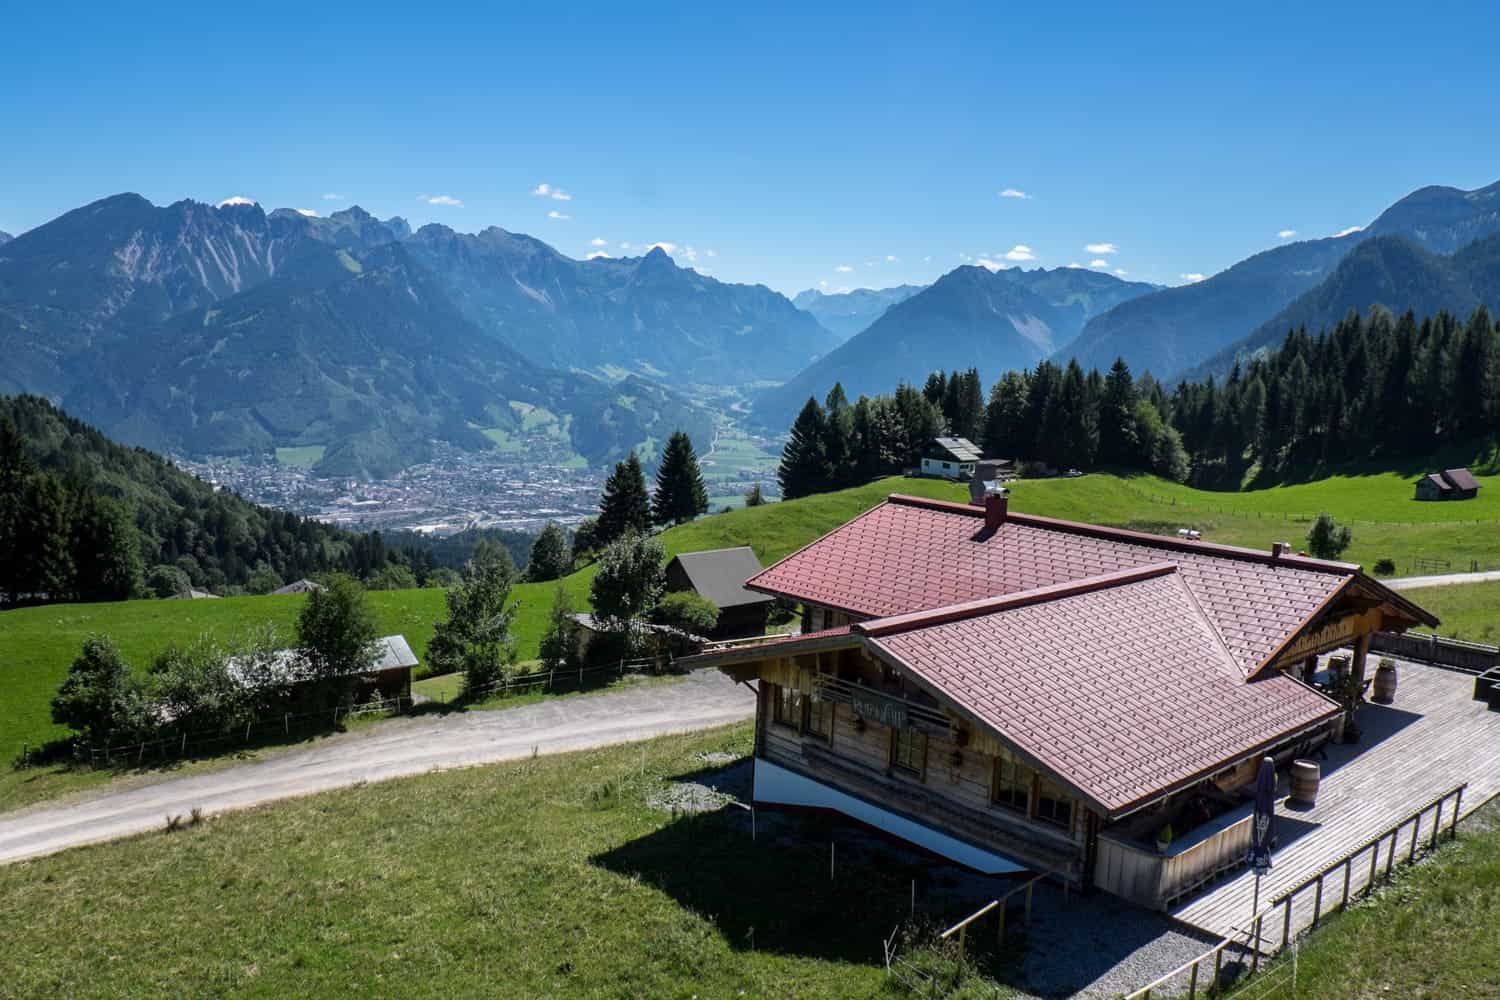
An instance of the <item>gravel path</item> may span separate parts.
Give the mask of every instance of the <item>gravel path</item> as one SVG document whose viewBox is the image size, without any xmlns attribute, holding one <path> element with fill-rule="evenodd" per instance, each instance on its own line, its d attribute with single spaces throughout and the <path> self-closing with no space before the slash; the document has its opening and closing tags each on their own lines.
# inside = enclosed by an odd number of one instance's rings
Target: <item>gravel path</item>
<svg viewBox="0 0 1500 1000">
<path fill-rule="evenodd" d="M 397 719 L 318 743 L 316 747 L 279 753 L 265 760 L 129 789 L 108 790 L 60 805 L 0 817 L 0 864 L 162 828 L 168 815 L 187 815 L 195 807 L 212 814 L 351 785 L 424 772 L 597 747 L 728 724 L 754 715 L 754 694 L 716 671 L 701 671 L 675 684 L 647 685 L 602 694 L 544 701 L 516 708 Z"/>
</svg>

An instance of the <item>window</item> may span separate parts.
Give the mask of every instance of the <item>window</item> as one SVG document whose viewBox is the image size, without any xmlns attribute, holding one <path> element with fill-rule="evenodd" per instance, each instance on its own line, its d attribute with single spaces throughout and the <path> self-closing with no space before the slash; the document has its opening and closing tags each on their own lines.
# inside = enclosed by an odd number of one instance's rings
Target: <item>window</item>
<svg viewBox="0 0 1500 1000">
<path fill-rule="evenodd" d="M 1072 801 L 1062 788 L 1044 779 L 1039 779 L 1037 797 L 1036 817 L 1041 820 L 1071 830 L 1073 811 Z"/>
<path fill-rule="evenodd" d="M 920 776 L 924 770 L 927 740 L 926 734 L 910 728 L 892 730 L 892 763 L 894 767 Z"/>
<path fill-rule="evenodd" d="M 806 709 L 805 724 L 805 731 L 806 735 L 814 736 L 826 742 L 830 742 L 835 705 L 827 700 L 810 698 L 805 700 Z"/>
<path fill-rule="evenodd" d="M 802 694 L 797 688 L 784 685 L 776 685 L 773 694 L 773 718 L 776 723 L 795 729 L 800 730 L 802 723 Z"/>
<path fill-rule="evenodd" d="M 1029 811 L 1032 776 L 1030 769 L 1012 760 L 998 758 L 995 763 L 993 803 L 1027 814 Z"/>
</svg>

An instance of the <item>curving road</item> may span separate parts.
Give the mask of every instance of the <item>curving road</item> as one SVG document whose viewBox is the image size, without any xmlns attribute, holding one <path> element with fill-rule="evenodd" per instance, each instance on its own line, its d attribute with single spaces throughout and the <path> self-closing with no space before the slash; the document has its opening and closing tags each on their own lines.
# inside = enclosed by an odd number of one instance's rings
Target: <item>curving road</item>
<svg viewBox="0 0 1500 1000">
<path fill-rule="evenodd" d="M 1424 576 L 1417 576 L 1389 579 L 1382 581 L 1388 586 L 1398 591 L 1443 586 L 1495 581 L 1500 581 L 1500 571 L 1482 571 Z"/>
<path fill-rule="evenodd" d="M 108 791 L 64 805 L 31 809 L 0 818 L 0 864 L 162 828 L 168 815 L 186 814 L 195 806 L 208 815 L 346 786 L 433 770 L 498 762 L 543 753 L 574 751 L 729 724 L 754 715 L 754 693 L 716 671 L 702 671 L 674 684 L 647 685 L 620 691 L 540 702 L 518 708 L 391 720 L 363 731 L 338 736 L 311 748 L 281 752 L 265 760 L 119 791 Z"/>
</svg>

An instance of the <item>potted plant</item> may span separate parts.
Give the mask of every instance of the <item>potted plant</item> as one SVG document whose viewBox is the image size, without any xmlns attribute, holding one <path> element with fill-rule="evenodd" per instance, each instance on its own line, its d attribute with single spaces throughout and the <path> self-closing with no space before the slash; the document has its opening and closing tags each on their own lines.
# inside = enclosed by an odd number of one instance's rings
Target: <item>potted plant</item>
<svg viewBox="0 0 1500 1000">
<path fill-rule="evenodd" d="M 1356 711 L 1364 700 L 1364 695 L 1370 684 L 1369 679 L 1359 681 L 1351 671 L 1346 670 L 1334 674 L 1331 679 L 1328 692 L 1343 708 L 1345 721 L 1342 737 L 1344 743 L 1357 743 L 1362 734 L 1356 718 Z"/>
</svg>

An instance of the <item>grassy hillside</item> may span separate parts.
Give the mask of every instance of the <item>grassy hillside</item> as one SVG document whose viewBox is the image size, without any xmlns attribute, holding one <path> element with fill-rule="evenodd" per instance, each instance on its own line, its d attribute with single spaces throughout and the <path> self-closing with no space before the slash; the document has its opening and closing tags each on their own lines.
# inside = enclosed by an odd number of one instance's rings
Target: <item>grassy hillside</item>
<svg viewBox="0 0 1500 1000">
<path fill-rule="evenodd" d="M 158 833 L 0 869 L 0 889 L 10 920 L 0 966 L 8 997 L 151 997 L 165 995 L 307 996 L 369 991 L 390 996 L 769 997 L 843 998 L 887 995 L 879 943 L 908 912 L 908 871 L 845 862 L 829 885 L 826 847 L 784 845 L 763 836 L 757 850 L 739 809 L 680 820 L 647 804 L 670 778 L 714 769 L 703 755 L 749 753 L 750 726 L 618 748 L 431 775 L 339 791 L 227 816 L 177 834 Z"/>
<path fill-rule="evenodd" d="M 253 624 L 273 622 L 289 644 L 294 641 L 296 616 L 305 598 L 302 594 L 189 601 L 146 600 L 82 605 L 50 605 L 0 612 L 0 638 L 8 652 L 0 661 L 0 688 L 7 692 L 0 702 L 0 759 L 8 759 L 26 742 L 38 744 L 67 734 L 65 729 L 51 724 L 49 703 L 86 636 L 99 632 L 112 638 L 130 663 L 143 670 L 153 656 L 173 641 L 186 643 L 206 633 L 229 640 Z M 380 634 L 405 634 L 419 658 L 424 658 L 434 623 L 445 614 L 442 591 L 433 589 L 370 593 Z"/>
<path fill-rule="evenodd" d="M 1353 526 L 1354 541 L 1345 558 L 1370 566 L 1381 557 L 1395 560 L 1399 573 L 1442 571 L 1417 564 L 1419 559 L 1445 560 L 1453 571 L 1500 567 L 1500 477 L 1487 478 L 1478 500 L 1458 503 L 1413 502 L 1409 480 L 1395 474 L 1332 478 L 1324 482 L 1233 494 L 1201 491 L 1147 476 L 1125 478 L 1101 474 L 1072 479 L 1024 481 L 1011 491 L 1014 510 L 1170 533 L 1185 525 L 1203 530 L 1205 539 L 1262 548 L 1279 539 L 1302 545 L 1312 517 L 1325 510 Z M 188 640 L 207 630 L 224 636 L 252 621 L 270 620 L 284 626 L 290 637 L 299 596 L 44 607 L 0 612 L 0 637 L 14 654 L 0 663 L 0 679 L 10 696 L 0 701 L 0 754 L 13 753 L 23 741 L 39 742 L 62 734 L 48 720 L 47 704 L 85 636 L 93 631 L 111 635 L 139 664 L 172 640 Z M 765 565 L 779 559 L 897 492 L 961 501 L 967 498 L 966 486 L 933 480 L 890 478 L 843 491 L 710 516 L 661 533 L 668 553 L 750 544 Z M 434 621 L 445 613 L 440 591 L 373 593 L 383 631 L 405 633 L 421 658 Z M 1446 588 L 1432 597 L 1434 611 L 1452 610 L 1456 629 L 1466 638 L 1479 638 L 1500 607 L 1500 588 Z M 534 659 L 558 583 L 517 585 L 512 594 L 519 607 L 515 627 L 521 659 Z M 578 609 L 585 609 L 593 570 L 590 566 L 560 582 Z"/>
<path fill-rule="evenodd" d="M 1423 588 L 1405 591 L 1407 596 L 1435 614 L 1442 620 L 1441 634 L 1476 642 L 1500 644 L 1500 582 L 1486 582 L 1474 584 Z"/>
</svg>

